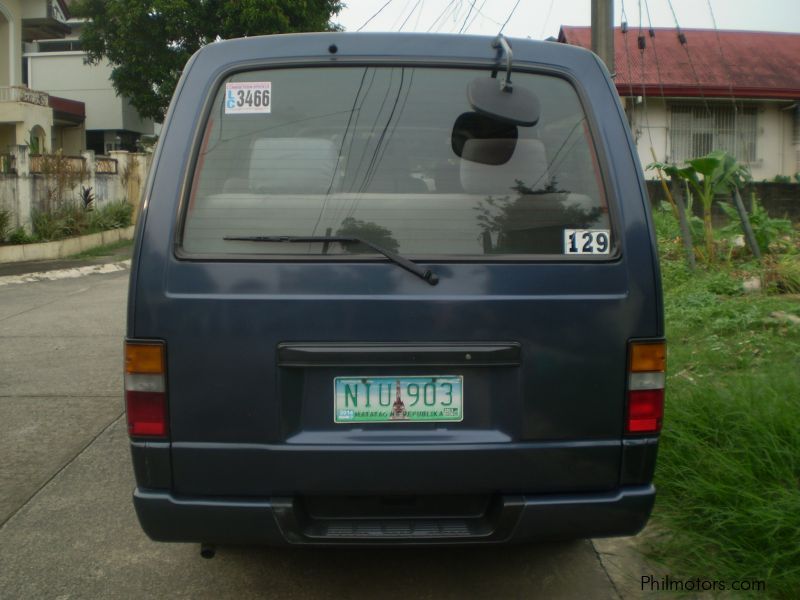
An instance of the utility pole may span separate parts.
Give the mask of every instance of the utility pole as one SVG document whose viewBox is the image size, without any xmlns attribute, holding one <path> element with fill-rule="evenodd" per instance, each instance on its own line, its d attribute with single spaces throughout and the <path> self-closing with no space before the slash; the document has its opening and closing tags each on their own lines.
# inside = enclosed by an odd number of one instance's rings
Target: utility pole
<svg viewBox="0 0 800 600">
<path fill-rule="evenodd" d="M 614 76 L 615 70 L 614 45 L 614 31 L 613 0 L 592 0 L 591 9 L 591 41 L 592 51 L 596 53 L 605 63 L 609 72 Z"/>
</svg>

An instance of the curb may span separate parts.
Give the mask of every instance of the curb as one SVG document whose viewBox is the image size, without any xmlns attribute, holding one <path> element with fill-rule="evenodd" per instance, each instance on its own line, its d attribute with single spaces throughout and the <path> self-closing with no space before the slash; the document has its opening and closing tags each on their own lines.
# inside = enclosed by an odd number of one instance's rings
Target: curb
<svg viewBox="0 0 800 600">
<path fill-rule="evenodd" d="M 129 240 L 133 238 L 135 227 L 133 225 L 123 229 L 114 229 L 92 234 L 50 242 L 4 246 L 0 247 L 0 264 L 29 261 L 51 260 L 68 257 L 93 248 L 123 240 Z"/>
<path fill-rule="evenodd" d="M 20 284 L 44 281 L 54 281 L 66 279 L 73 279 L 89 275 L 100 274 L 107 274 L 130 270 L 131 260 L 127 259 L 122 261 L 93 265 L 48 271 L 35 272 L 18 275 L 4 276 L 0 276 L 0 287 L 8 285 Z"/>
</svg>

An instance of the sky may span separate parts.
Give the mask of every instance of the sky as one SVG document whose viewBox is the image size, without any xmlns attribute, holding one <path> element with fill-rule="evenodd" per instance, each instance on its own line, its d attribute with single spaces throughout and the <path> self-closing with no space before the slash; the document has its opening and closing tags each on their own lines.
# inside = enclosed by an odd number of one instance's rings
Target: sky
<svg viewBox="0 0 800 600">
<path fill-rule="evenodd" d="M 462 30 L 472 34 L 495 35 L 517 6 L 502 32 L 510 37 L 530 37 L 534 39 L 544 39 L 558 34 L 560 25 L 590 25 L 591 11 L 591 0 L 475 0 L 410 0 L 374 0 L 343 0 L 348 6 L 334 19 L 348 31 L 354 31 L 363 26 L 363 31 L 399 31 L 435 31 L 456 33 Z M 624 11 L 630 28 L 639 28 L 640 17 L 644 28 L 651 22 L 654 27 L 675 27 L 675 19 L 670 9 L 671 4 L 681 28 L 713 28 L 712 11 L 719 29 L 778 31 L 800 33 L 800 0 L 614 0 L 614 23 L 619 26 Z M 382 11 L 370 21 L 365 23 L 383 7 Z"/>
</svg>

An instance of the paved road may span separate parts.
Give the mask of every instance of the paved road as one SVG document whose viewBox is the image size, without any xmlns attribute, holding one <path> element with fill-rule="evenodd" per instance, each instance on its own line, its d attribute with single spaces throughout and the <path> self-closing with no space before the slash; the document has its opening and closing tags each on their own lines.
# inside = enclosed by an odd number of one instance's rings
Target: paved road
<svg viewBox="0 0 800 600">
<path fill-rule="evenodd" d="M 197 545 L 153 544 L 140 530 L 129 498 L 133 487 L 121 396 L 121 357 L 127 272 L 60 280 L 0 285 L 0 599 L 33 598 L 404 598 L 617 598 L 617 593 L 590 542 L 486 548 L 401 550 L 324 550 L 223 547 L 212 561 L 200 559 Z"/>
</svg>

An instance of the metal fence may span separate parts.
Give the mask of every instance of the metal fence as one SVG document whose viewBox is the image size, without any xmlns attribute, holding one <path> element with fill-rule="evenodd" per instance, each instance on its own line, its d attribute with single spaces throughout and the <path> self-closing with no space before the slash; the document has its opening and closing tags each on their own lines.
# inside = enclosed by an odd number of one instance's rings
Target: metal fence
<svg viewBox="0 0 800 600">
<path fill-rule="evenodd" d="M 111 158 L 103 156 L 97 156 L 95 161 L 96 167 L 96 173 L 101 174 L 116 174 L 118 171 L 118 164 L 116 159 Z"/>
<path fill-rule="evenodd" d="M 65 171 L 72 173 L 79 173 L 84 172 L 86 168 L 83 156 L 62 156 L 57 154 L 45 155 L 32 155 L 30 157 L 30 173 L 39 174 L 48 174 Z"/>
</svg>

